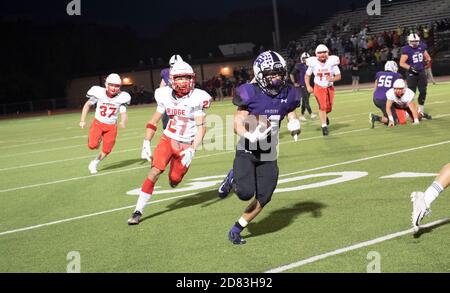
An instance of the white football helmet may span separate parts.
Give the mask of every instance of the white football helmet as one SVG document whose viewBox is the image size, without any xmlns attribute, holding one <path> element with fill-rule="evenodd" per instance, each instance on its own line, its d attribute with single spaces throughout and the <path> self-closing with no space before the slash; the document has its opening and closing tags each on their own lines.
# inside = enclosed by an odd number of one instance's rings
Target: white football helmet
<svg viewBox="0 0 450 293">
<path fill-rule="evenodd" d="M 191 66 L 187 63 L 183 61 L 178 61 L 170 68 L 169 75 L 170 85 L 175 92 L 178 97 L 186 96 L 192 92 L 195 86 L 195 74 Z M 184 79 L 176 79 L 180 77 L 187 77 Z"/>
<path fill-rule="evenodd" d="M 396 62 L 391 60 L 386 62 L 384 67 L 385 71 L 398 72 L 398 66 Z"/>
<path fill-rule="evenodd" d="M 411 47 L 416 48 L 419 46 L 420 38 L 417 33 L 411 33 L 408 37 L 408 43 Z"/>
<path fill-rule="evenodd" d="M 174 55 L 170 58 L 169 62 L 169 66 L 172 67 L 175 63 L 179 61 L 183 61 L 183 60 L 180 55 Z"/>
<path fill-rule="evenodd" d="M 306 59 L 310 57 L 311 57 L 309 53 L 307 52 L 305 52 L 301 54 L 301 59 L 302 63 L 306 63 Z"/>
<path fill-rule="evenodd" d="M 404 80 L 402 79 L 396 79 L 393 85 L 394 90 L 395 89 L 404 89 L 406 86 L 406 84 Z"/>
<path fill-rule="evenodd" d="M 322 44 L 321 44 L 319 45 L 318 45 L 315 51 L 316 57 L 319 53 L 326 52 L 327 52 L 328 54 L 329 50 L 326 45 Z"/>
<path fill-rule="evenodd" d="M 260 88 L 267 94 L 271 96 L 274 96 L 280 93 L 282 89 L 286 86 L 287 74 L 287 67 L 286 62 L 282 56 L 276 52 L 270 50 L 260 54 L 256 59 L 253 65 L 253 69 L 255 78 Z"/>
<path fill-rule="evenodd" d="M 113 84 L 122 85 L 122 81 L 119 75 L 115 73 L 111 73 L 113 74 L 108 75 L 105 81 L 106 87 L 109 84 Z"/>
</svg>

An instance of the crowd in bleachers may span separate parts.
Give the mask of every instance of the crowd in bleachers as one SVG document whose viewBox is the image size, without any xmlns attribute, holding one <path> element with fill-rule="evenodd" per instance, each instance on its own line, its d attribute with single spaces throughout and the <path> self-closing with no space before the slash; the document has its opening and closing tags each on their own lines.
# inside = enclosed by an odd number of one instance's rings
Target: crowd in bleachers
<svg viewBox="0 0 450 293">
<path fill-rule="evenodd" d="M 407 44 L 407 36 L 411 33 L 418 33 L 422 40 L 431 48 L 434 46 L 434 33 L 437 31 L 444 31 L 450 29 L 449 19 L 445 19 L 426 25 L 422 25 L 411 27 L 402 27 L 398 26 L 396 29 L 378 34 L 371 34 L 371 30 L 367 23 L 363 23 L 358 27 L 353 27 L 348 20 L 333 24 L 330 31 L 321 30 L 317 33 L 314 33 L 311 39 L 305 40 L 292 41 L 288 44 L 287 51 L 289 63 L 291 66 L 299 61 L 300 56 L 304 51 L 314 55 L 314 50 L 318 44 L 324 44 L 330 49 L 330 53 L 340 56 L 341 62 L 341 68 L 344 70 L 350 70 L 355 64 L 359 66 L 379 66 L 383 64 L 388 60 L 399 60 L 401 53 L 401 47 Z"/>
</svg>

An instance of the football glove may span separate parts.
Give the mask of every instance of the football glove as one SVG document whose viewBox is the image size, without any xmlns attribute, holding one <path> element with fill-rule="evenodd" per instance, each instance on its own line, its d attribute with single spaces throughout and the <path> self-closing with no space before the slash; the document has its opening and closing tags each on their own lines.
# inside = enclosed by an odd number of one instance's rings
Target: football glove
<svg viewBox="0 0 450 293">
<path fill-rule="evenodd" d="M 415 67 L 411 66 L 410 65 L 409 72 L 415 75 L 418 75 L 419 73 L 417 69 Z"/>
<path fill-rule="evenodd" d="M 144 139 L 143 144 L 142 152 L 141 153 L 141 157 L 142 159 L 146 159 L 147 161 L 151 161 L 151 155 L 152 157 L 150 142 L 149 140 Z"/>
<path fill-rule="evenodd" d="M 244 135 L 245 138 L 249 140 L 250 143 L 254 143 L 258 141 L 266 138 L 268 134 L 272 129 L 272 126 L 268 127 L 265 131 L 261 132 L 260 130 L 262 126 L 263 125 L 258 125 L 253 132 L 246 132 Z"/>
<path fill-rule="evenodd" d="M 180 154 L 182 157 L 181 162 L 183 166 L 188 167 L 189 167 L 190 163 L 191 163 L 193 158 L 195 154 L 195 150 L 191 147 L 190 147 L 180 152 Z"/>
</svg>

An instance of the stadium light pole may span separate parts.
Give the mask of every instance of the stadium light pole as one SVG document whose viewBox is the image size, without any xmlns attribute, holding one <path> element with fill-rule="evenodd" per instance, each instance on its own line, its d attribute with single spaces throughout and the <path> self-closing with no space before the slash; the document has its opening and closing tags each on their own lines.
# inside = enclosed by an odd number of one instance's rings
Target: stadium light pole
<svg viewBox="0 0 450 293">
<path fill-rule="evenodd" d="M 275 42 L 274 47 L 275 45 L 275 50 L 279 50 L 280 48 L 280 35 L 279 28 L 278 15 L 277 6 L 277 2 L 276 0 L 272 0 L 273 8 L 274 19 L 275 29 Z"/>
</svg>

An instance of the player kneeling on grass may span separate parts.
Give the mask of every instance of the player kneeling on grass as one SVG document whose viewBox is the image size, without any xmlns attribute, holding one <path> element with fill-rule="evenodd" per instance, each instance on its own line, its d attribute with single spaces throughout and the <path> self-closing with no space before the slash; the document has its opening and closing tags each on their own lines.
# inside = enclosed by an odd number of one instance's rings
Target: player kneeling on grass
<svg viewBox="0 0 450 293">
<path fill-rule="evenodd" d="M 446 188 L 450 185 L 450 162 L 443 167 L 438 175 L 435 179 L 433 183 L 427 188 L 425 192 L 412 192 L 411 197 L 411 201 L 413 202 L 412 223 L 415 233 L 419 230 L 420 223 L 424 216 L 429 215 L 431 212 L 430 208 L 432 203 L 439 195 Z"/>
<path fill-rule="evenodd" d="M 384 67 L 384 71 L 379 71 L 376 75 L 375 86 L 375 90 L 373 96 L 373 101 L 374 105 L 382 111 L 383 116 L 379 116 L 372 113 L 371 112 L 369 116 L 371 128 L 375 128 L 375 122 L 377 121 L 382 123 L 388 126 L 388 115 L 386 112 L 386 101 L 387 103 L 386 92 L 392 88 L 393 84 L 397 79 L 401 79 L 403 77 L 398 72 L 398 64 L 394 61 L 387 61 Z M 396 110 L 391 105 L 391 112 Z"/>
<path fill-rule="evenodd" d="M 117 127 L 118 113 L 121 112 L 121 120 L 120 125 L 124 129 L 127 121 L 126 107 L 130 102 L 131 98 L 128 93 L 119 91 L 123 81 L 118 74 L 111 74 L 106 78 L 105 87 L 94 86 L 87 92 L 88 101 L 84 104 L 79 124 L 80 128 L 84 128 L 86 124 L 85 120 L 90 108 L 97 103 L 95 118 L 92 123 L 89 132 L 88 147 L 93 150 L 98 148 L 103 140 L 102 150 L 95 160 L 90 162 L 88 168 L 91 174 L 97 173 L 97 166 L 112 150 L 114 146 L 117 134 Z"/>
<path fill-rule="evenodd" d="M 230 242 L 237 245 L 246 243 L 239 233 L 255 218 L 270 201 L 277 184 L 279 172 L 277 162 L 278 133 L 281 121 L 287 116 L 289 120 L 288 128 L 294 138 L 300 134 L 300 122 L 296 116 L 295 110 L 300 104 L 299 92 L 292 86 L 286 83 L 287 78 L 286 63 L 282 56 L 272 50 L 260 54 L 255 61 L 253 67 L 256 83 L 244 84 L 237 88 L 233 101 L 237 108 L 234 119 L 234 129 L 236 134 L 240 136 L 232 169 L 219 187 L 218 194 L 220 198 L 225 198 L 233 188 L 240 200 L 251 201 L 240 218 L 232 227 L 228 234 L 228 238 Z"/>
<path fill-rule="evenodd" d="M 149 143 L 144 146 L 144 150 L 152 162 L 151 168 L 142 186 L 135 210 L 128 221 L 129 226 L 139 224 L 145 206 L 149 200 L 153 192 L 154 186 L 160 175 L 165 169 L 170 162 L 169 178 L 170 184 L 173 188 L 180 183 L 188 170 L 197 148 L 201 143 L 206 132 L 205 121 L 206 115 L 204 109 L 209 108 L 211 98 L 209 94 L 202 90 L 194 88 L 195 82 L 195 75 L 191 66 L 187 63 L 183 61 L 178 61 L 170 70 L 170 82 L 171 86 L 159 88 L 155 91 L 155 98 L 157 102 L 157 108 L 150 121 L 147 125 L 145 140 Z M 164 113 L 168 113 L 170 120 L 154 152 L 153 157 L 151 152 L 150 143 L 157 129 L 157 125 Z"/>
<path fill-rule="evenodd" d="M 413 91 L 406 87 L 406 82 L 402 79 L 397 79 L 394 83 L 392 88 L 386 92 L 386 112 L 388 116 L 388 126 L 391 127 L 395 126 L 397 124 L 406 124 L 407 119 L 409 116 L 413 120 L 413 124 L 419 124 L 419 121 L 428 114 L 423 113 L 422 115 L 418 113 L 418 109 L 414 101 L 414 97 L 415 95 Z M 392 105 L 396 111 L 391 110 Z"/>
</svg>

